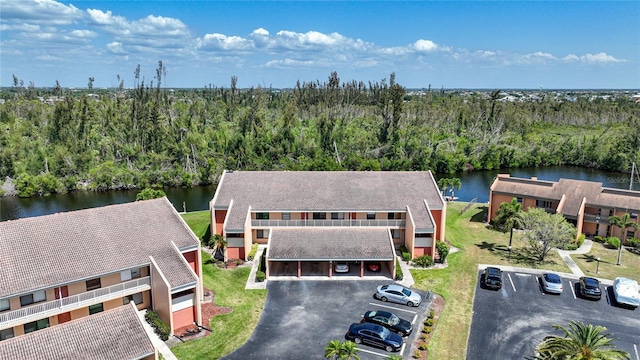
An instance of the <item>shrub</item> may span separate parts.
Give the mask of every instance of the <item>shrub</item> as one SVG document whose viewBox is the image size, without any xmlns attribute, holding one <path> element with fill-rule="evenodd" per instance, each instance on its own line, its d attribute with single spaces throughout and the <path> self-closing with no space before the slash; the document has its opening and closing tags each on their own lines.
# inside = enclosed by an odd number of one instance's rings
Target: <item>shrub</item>
<svg viewBox="0 0 640 360">
<path fill-rule="evenodd" d="M 578 249 L 578 245 L 574 244 L 569 244 L 571 245 L 566 245 L 564 248 L 564 250 L 576 250 Z"/>
<path fill-rule="evenodd" d="M 640 239 L 632 238 L 627 240 L 627 244 L 632 247 L 638 249 L 640 249 Z"/>
<path fill-rule="evenodd" d="M 425 268 L 430 266 L 433 265 L 433 259 L 428 255 L 423 255 L 413 260 L 413 265 L 416 266 Z"/>
<path fill-rule="evenodd" d="M 402 254 L 403 260 L 407 262 L 411 261 L 411 254 L 407 252 L 402 252 Z"/>
<path fill-rule="evenodd" d="M 428 345 L 425 343 L 423 343 L 419 345 L 418 349 L 421 350 L 426 350 L 428 349 Z"/>
<path fill-rule="evenodd" d="M 247 258 L 248 258 L 248 261 L 252 261 L 254 259 L 258 249 L 258 243 L 254 243 L 252 246 Z"/>
<path fill-rule="evenodd" d="M 422 341 L 426 341 L 428 337 L 428 335 L 426 334 L 422 334 L 420 337 L 420 338 Z"/>
<path fill-rule="evenodd" d="M 430 310 L 428 317 L 432 319 L 434 318 L 435 314 L 434 310 Z"/>
<path fill-rule="evenodd" d="M 609 237 L 608 239 L 607 237 L 606 243 L 607 247 L 613 249 L 618 249 L 620 246 L 620 239 L 619 239 L 616 237 Z"/>
<path fill-rule="evenodd" d="M 434 322 L 434 320 L 432 318 L 428 318 L 424 320 L 424 325 L 429 326 L 433 326 Z"/>
<path fill-rule="evenodd" d="M 156 312 L 152 310 L 147 310 L 145 317 L 146 321 L 153 327 L 156 334 L 164 341 L 168 340 L 170 332 L 169 326 L 164 323 Z"/>
<path fill-rule="evenodd" d="M 408 250 L 405 245 L 400 245 L 402 246 L 398 246 L 400 247 L 398 248 L 401 253 L 409 252 L 408 251 Z"/>
<path fill-rule="evenodd" d="M 422 332 L 426 334 L 430 334 L 432 330 L 433 329 L 429 326 L 424 326 L 424 329 L 423 327 Z"/>
<path fill-rule="evenodd" d="M 580 234 L 580 235 L 577 240 L 576 243 L 577 247 L 579 247 L 584 243 L 586 236 L 585 234 Z"/>
<path fill-rule="evenodd" d="M 403 274 L 402 269 L 400 263 L 400 262 L 396 257 L 396 265 L 395 276 L 395 280 L 399 281 L 403 280 Z"/>
<path fill-rule="evenodd" d="M 262 282 L 266 279 L 266 275 L 265 273 L 261 271 L 257 271 L 256 276 L 255 278 L 256 282 Z"/>
<path fill-rule="evenodd" d="M 450 250 L 448 245 L 445 242 L 441 241 L 437 241 L 436 244 L 436 248 L 438 252 L 441 264 L 442 263 L 444 263 L 446 258 L 448 255 Z"/>
<path fill-rule="evenodd" d="M 594 236 L 594 241 L 598 242 L 599 243 L 604 243 L 605 241 L 606 240 L 602 237 L 600 236 Z"/>
<path fill-rule="evenodd" d="M 422 358 L 422 352 L 420 350 L 416 350 L 412 356 L 414 357 L 412 358 L 418 359 Z"/>
</svg>

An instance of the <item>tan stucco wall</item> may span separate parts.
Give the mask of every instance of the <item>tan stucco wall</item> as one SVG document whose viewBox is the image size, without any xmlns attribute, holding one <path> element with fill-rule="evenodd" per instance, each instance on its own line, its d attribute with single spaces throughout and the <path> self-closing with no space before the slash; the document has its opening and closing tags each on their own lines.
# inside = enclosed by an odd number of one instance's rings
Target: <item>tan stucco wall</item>
<svg viewBox="0 0 640 360">
<path fill-rule="evenodd" d="M 121 276 L 119 271 L 118 273 L 114 274 L 112 274 L 101 277 L 101 286 L 102 288 L 121 283 Z"/>
<path fill-rule="evenodd" d="M 71 319 L 74 320 L 80 318 L 85 317 L 89 315 L 89 311 L 88 307 L 85 307 L 77 309 L 71 311 Z"/>
<path fill-rule="evenodd" d="M 161 320 L 170 327 L 172 335 L 174 329 L 173 327 L 171 311 L 171 300 L 170 287 L 167 281 L 162 274 L 155 263 L 155 260 L 152 259 L 151 270 L 151 278 L 153 306 L 153 310 L 157 312 Z"/>
<path fill-rule="evenodd" d="M 413 258 L 414 254 L 415 232 L 415 224 L 411 213 L 410 212 L 411 210 L 407 208 L 408 213 L 407 218 L 405 224 L 405 235 L 404 239 L 405 241 L 405 245 L 409 251 L 412 255 Z"/>
<path fill-rule="evenodd" d="M 78 294 L 86 292 L 86 283 L 87 282 L 83 281 L 82 282 L 78 282 L 72 283 L 68 285 L 68 292 L 69 296 Z"/>
</svg>

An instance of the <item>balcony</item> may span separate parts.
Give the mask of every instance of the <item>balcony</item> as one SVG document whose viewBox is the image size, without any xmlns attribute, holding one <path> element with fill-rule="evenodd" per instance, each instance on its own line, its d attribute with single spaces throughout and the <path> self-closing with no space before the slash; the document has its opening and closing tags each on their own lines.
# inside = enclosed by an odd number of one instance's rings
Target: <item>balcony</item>
<svg viewBox="0 0 640 360">
<path fill-rule="evenodd" d="M 259 227 L 263 228 L 272 227 L 405 227 L 405 219 L 377 220 L 351 220 L 347 219 L 339 220 L 314 220 L 252 220 L 251 223 L 252 227 Z"/>
<path fill-rule="evenodd" d="M 597 215 L 591 214 L 584 214 L 583 218 L 585 222 L 597 223 L 602 224 L 609 224 L 609 220 L 608 216 Z"/>
<path fill-rule="evenodd" d="M 3 329 L 33 321 L 52 316 L 106 301 L 127 296 L 151 289 L 150 282 L 150 277 L 144 277 L 114 285 L 51 301 L 43 302 L 6 312 L 0 313 L 0 329 Z"/>
</svg>

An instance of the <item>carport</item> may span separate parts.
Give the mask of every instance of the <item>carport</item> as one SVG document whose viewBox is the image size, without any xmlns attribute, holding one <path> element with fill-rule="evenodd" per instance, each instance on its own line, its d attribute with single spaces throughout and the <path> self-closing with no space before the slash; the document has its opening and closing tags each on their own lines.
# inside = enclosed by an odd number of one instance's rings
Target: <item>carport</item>
<svg viewBox="0 0 640 360">
<path fill-rule="evenodd" d="M 299 278 L 317 276 L 326 277 L 345 276 L 358 277 L 362 278 L 366 276 L 384 276 L 392 279 L 395 272 L 395 251 L 390 231 L 386 228 L 338 228 L 307 227 L 303 228 L 271 228 L 266 258 L 267 278 L 282 277 L 295 277 Z M 351 263 L 349 273 L 345 274 L 336 274 L 333 270 L 333 266 L 336 261 L 346 261 Z M 365 266 L 367 262 L 381 262 L 381 272 L 373 273 L 367 270 Z"/>
</svg>

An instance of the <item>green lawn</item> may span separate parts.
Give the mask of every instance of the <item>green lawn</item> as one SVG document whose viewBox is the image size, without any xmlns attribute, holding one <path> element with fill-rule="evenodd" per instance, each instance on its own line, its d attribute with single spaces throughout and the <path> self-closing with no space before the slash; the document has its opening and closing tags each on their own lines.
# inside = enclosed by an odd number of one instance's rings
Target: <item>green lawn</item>
<svg viewBox="0 0 640 360">
<path fill-rule="evenodd" d="M 190 341 L 176 346 L 171 349 L 179 359 L 217 359 L 230 353 L 245 343 L 253 331 L 260 317 L 266 298 L 266 290 L 244 290 L 245 285 L 251 268 L 220 269 L 213 264 L 208 253 L 202 252 L 204 286 L 214 291 L 216 305 L 229 307 L 233 309 L 231 313 L 213 317 L 209 327 L 214 331 L 210 335 L 202 339 Z M 209 223 L 209 211 L 184 214 L 183 217 L 199 238 L 204 234 Z"/>
<path fill-rule="evenodd" d="M 622 253 L 621 266 L 617 265 L 618 250 L 605 248 L 601 243 L 594 242 L 591 250 L 588 254 L 580 255 L 572 255 L 572 258 L 586 275 L 613 280 L 615 277 L 622 276 L 640 281 L 640 256 L 623 249 Z M 601 259 L 599 267 L 597 265 L 597 257 Z M 598 270 L 598 274 L 595 274 L 596 270 Z"/>
<path fill-rule="evenodd" d="M 465 359 L 467 340 L 471 320 L 473 297 L 477 279 L 477 265 L 481 263 L 540 268 L 563 272 L 570 271 L 555 252 L 550 252 L 544 264 L 538 264 L 528 256 L 523 243 L 514 236 L 511 262 L 507 260 L 509 235 L 487 229 L 482 222 L 487 206 L 483 204 L 476 204 L 463 214 L 459 213 L 468 203 L 448 203 L 446 227 L 446 239 L 461 251 L 448 255 L 448 268 L 433 270 L 411 270 L 417 288 L 434 291 L 445 298 L 445 306 L 440 316 L 429 345 L 429 359 Z"/>
</svg>

